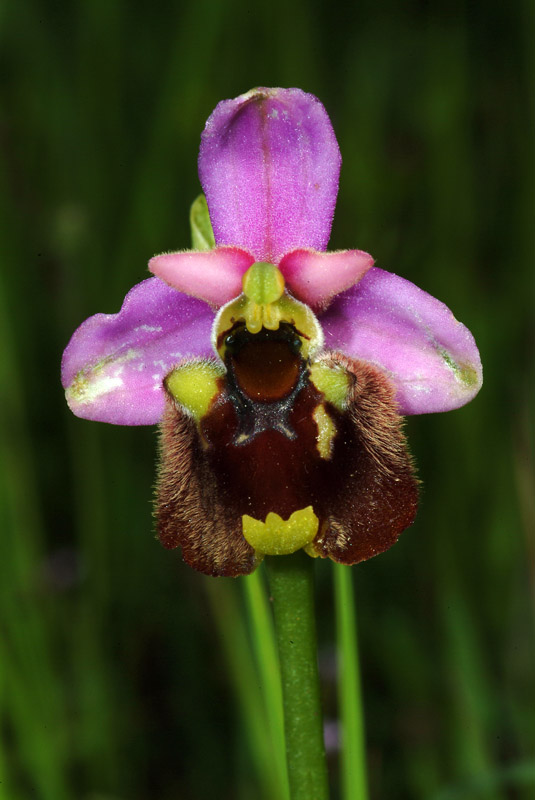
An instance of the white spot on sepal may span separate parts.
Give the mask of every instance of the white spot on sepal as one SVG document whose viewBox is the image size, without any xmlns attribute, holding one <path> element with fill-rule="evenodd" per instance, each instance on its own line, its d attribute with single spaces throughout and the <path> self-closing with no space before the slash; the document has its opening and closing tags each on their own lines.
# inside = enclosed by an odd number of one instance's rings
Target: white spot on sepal
<svg viewBox="0 0 535 800">
<path fill-rule="evenodd" d="M 119 377 L 104 376 L 92 380 L 82 379 L 74 382 L 66 391 L 67 399 L 72 398 L 77 404 L 89 404 L 93 402 L 103 395 L 120 388 L 124 385 L 123 379 Z"/>
<path fill-rule="evenodd" d="M 134 328 L 134 332 L 142 331 L 151 333 L 162 332 L 163 329 L 162 326 L 152 326 L 147 324 L 143 324 Z"/>
</svg>

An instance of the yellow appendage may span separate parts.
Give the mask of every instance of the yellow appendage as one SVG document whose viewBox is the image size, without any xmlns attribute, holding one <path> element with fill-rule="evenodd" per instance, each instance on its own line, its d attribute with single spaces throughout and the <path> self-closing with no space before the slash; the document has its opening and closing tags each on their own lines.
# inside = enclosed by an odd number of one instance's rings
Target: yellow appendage
<svg viewBox="0 0 535 800">
<path fill-rule="evenodd" d="M 321 361 L 317 361 L 310 366 L 310 378 L 315 387 L 325 395 L 325 398 L 341 411 L 345 410 L 347 403 L 347 396 L 350 383 L 348 373 L 341 367 L 333 367 Z"/>
<path fill-rule="evenodd" d="M 243 308 L 243 314 L 248 330 L 252 333 L 257 333 L 264 327 L 270 330 L 278 330 L 281 317 L 277 304 L 284 292 L 285 284 L 282 274 L 275 265 L 265 262 L 255 262 L 244 275 L 242 281 L 244 297 Z"/>
<path fill-rule="evenodd" d="M 337 432 L 336 426 L 327 412 L 322 402 L 314 411 L 312 416 L 317 426 L 318 431 L 317 436 L 317 449 L 322 459 L 330 459 L 332 452 L 332 444 Z"/>
<path fill-rule="evenodd" d="M 311 544 L 317 534 L 319 526 L 319 521 L 313 510 L 312 505 L 295 512 L 285 521 L 277 513 L 269 512 L 264 523 L 247 515 L 242 515 L 243 536 L 259 555 L 288 555 Z"/>
<path fill-rule="evenodd" d="M 217 382 L 224 372 L 224 366 L 208 362 L 194 362 L 184 364 L 171 372 L 165 382 L 166 387 L 173 397 L 179 403 L 198 421 L 206 414 L 214 397 L 218 391 L 218 386 Z"/>
<path fill-rule="evenodd" d="M 249 299 L 258 305 L 268 305 L 275 302 L 280 299 L 284 291 L 285 283 L 283 276 L 279 269 L 275 265 L 265 262 L 255 262 L 247 271 L 244 275 L 242 280 L 243 292 Z"/>
</svg>

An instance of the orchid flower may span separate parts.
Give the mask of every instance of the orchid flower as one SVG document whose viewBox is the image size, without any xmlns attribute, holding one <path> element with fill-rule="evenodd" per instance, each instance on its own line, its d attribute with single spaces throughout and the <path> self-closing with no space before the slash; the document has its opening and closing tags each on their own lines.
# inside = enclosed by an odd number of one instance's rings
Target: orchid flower
<svg viewBox="0 0 535 800">
<path fill-rule="evenodd" d="M 373 266 L 373 257 L 360 250 L 326 252 L 336 200 L 341 159 L 337 141 L 325 109 L 315 97 L 300 90 L 260 88 L 219 104 L 208 120 L 201 139 L 199 173 L 209 213 L 206 236 L 197 236 L 198 250 L 159 254 L 148 263 L 153 276 L 130 289 L 118 314 L 98 314 L 85 321 L 74 334 L 63 356 L 62 377 L 70 410 L 82 418 L 124 425 L 161 424 L 161 451 L 157 495 L 157 517 L 160 540 L 167 548 L 181 547 L 185 562 L 210 575 L 237 575 L 251 572 L 265 555 L 289 554 L 302 548 L 309 554 L 351 565 L 386 550 L 413 521 L 417 505 L 417 481 L 402 429 L 402 415 L 454 410 L 474 398 L 482 383 L 481 363 L 473 337 L 444 304 L 402 278 Z"/>
</svg>

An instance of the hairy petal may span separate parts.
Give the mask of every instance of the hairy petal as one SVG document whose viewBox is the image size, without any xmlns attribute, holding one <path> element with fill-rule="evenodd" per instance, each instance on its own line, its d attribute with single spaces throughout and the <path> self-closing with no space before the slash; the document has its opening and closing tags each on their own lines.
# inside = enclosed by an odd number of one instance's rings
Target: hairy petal
<svg viewBox="0 0 535 800">
<path fill-rule="evenodd" d="M 206 303 L 178 292 L 156 278 L 150 278 L 133 287 L 127 295 L 118 314 L 96 314 L 85 321 L 74 333 L 63 355 L 62 364 L 62 380 L 69 406 L 76 415 L 87 419 L 125 425 L 154 424 L 160 420 L 165 406 L 163 379 L 177 363 L 186 358 L 212 355 L 210 336 L 213 313 Z"/>
<path fill-rule="evenodd" d="M 286 252 L 301 247 L 324 250 L 328 242 L 337 194 L 341 159 L 334 131 L 323 105 L 313 96 L 298 89 L 277 89 L 257 88 L 237 98 L 219 103 L 207 122 L 202 136 L 199 160 L 199 175 L 207 200 L 217 245 L 235 245 L 251 252 L 256 260 L 277 263 Z"/>
<path fill-rule="evenodd" d="M 242 292 L 242 277 L 254 261 L 253 256 L 246 251 L 233 247 L 222 247 L 207 251 L 186 251 L 161 254 L 149 260 L 149 270 L 166 283 L 184 293 L 198 298 L 218 307 L 227 303 Z"/>
<path fill-rule="evenodd" d="M 374 260 L 369 254 L 359 250 L 333 251 L 326 253 L 309 250 L 299 249 L 286 254 L 281 261 L 279 267 L 289 288 L 296 297 L 316 310 L 325 308 L 334 296 L 346 290 L 360 281 L 369 269 L 373 266 Z"/>
<path fill-rule="evenodd" d="M 479 391 L 482 381 L 481 361 L 473 336 L 467 328 L 455 319 L 451 311 L 441 302 L 403 278 L 374 267 L 369 271 L 358 285 L 335 298 L 327 311 L 321 318 L 326 348 L 342 350 L 352 357 L 366 360 L 382 369 L 397 387 L 396 399 L 401 414 L 416 414 L 452 410 L 470 401 Z"/>
</svg>

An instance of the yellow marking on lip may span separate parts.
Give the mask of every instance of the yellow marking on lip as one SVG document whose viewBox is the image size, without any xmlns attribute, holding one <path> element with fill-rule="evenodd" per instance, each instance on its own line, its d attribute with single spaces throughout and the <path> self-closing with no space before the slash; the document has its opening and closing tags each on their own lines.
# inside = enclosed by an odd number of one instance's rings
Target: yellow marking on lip
<svg viewBox="0 0 535 800">
<path fill-rule="evenodd" d="M 317 437 L 317 449 L 322 459 L 329 459 L 332 454 L 332 444 L 337 431 L 335 424 L 326 410 L 324 404 L 320 403 L 316 408 L 312 415 L 318 430 Z"/>
<path fill-rule="evenodd" d="M 288 520 L 284 520 L 277 514 L 273 512 L 267 513 L 265 523 L 248 515 L 242 515 L 242 528 L 244 537 L 259 555 L 287 555 L 311 544 L 317 534 L 319 526 L 319 521 L 313 510 L 312 505 L 292 513 Z"/>
<path fill-rule="evenodd" d="M 310 378 L 315 387 L 324 394 L 326 400 L 333 404 L 339 411 L 344 411 L 347 405 L 346 401 L 350 383 L 349 374 L 341 367 L 331 366 L 321 361 L 313 363 L 310 367 Z"/>
<path fill-rule="evenodd" d="M 218 380 L 224 373 L 224 369 L 221 365 L 210 362 L 196 361 L 179 366 L 170 373 L 165 380 L 166 389 L 178 403 L 190 413 L 198 423 L 207 412 L 218 391 Z"/>
</svg>

